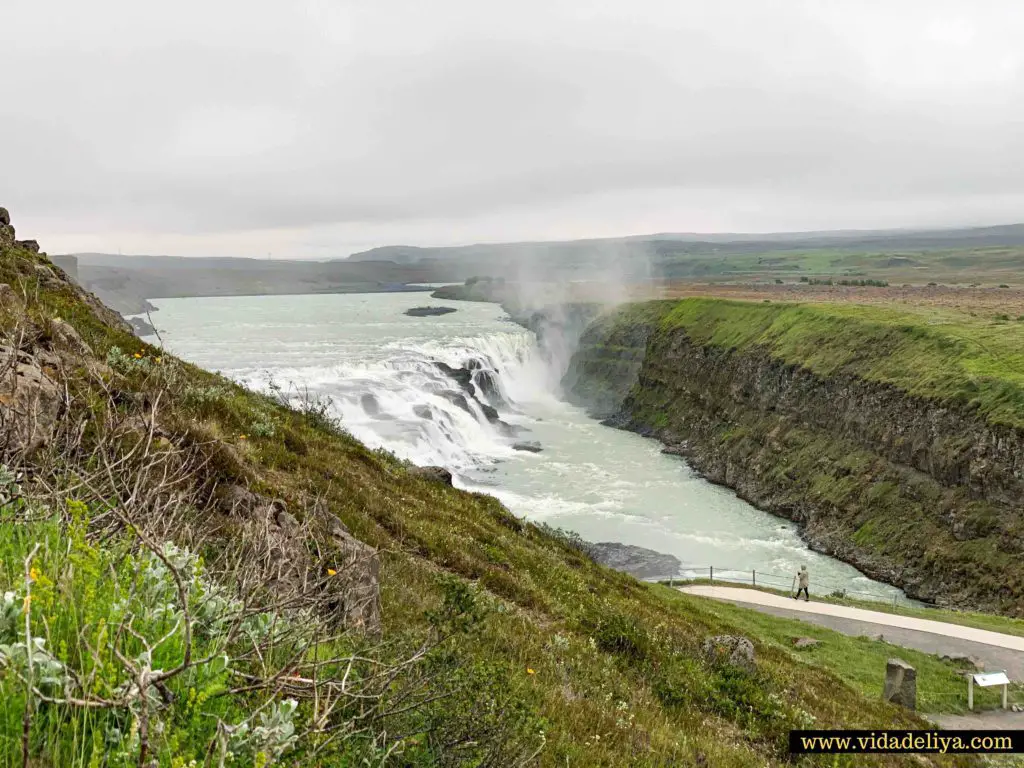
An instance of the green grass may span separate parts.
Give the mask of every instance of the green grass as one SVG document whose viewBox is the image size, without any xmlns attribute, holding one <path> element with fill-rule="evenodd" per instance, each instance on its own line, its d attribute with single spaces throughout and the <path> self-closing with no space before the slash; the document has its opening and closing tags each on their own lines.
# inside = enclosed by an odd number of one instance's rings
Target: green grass
<svg viewBox="0 0 1024 768">
<path fill-rule="evenodd" d="M 742 628 L 745 633 L 835 674 L 868 697 L 879 698 L 882 693 L 886 663 L 889 658 L 899 657 L 917 669 L 918 709 L 928 714 L 959 713 L 967 712 L 967 684 L 959 668 L 932 655 L 864 637 L 854 637 L 794 619 L 785 619 L 722 601 L 715 601 L 688 595 L 657 586 L 658 591 L 675 592 L 681 601 L 698 601 L 710 603 L 709 610 L 721 618 Z M 1001 707 L 1001 690 L 975 688 L 975 706 L 976 710 L 993 709 Z M 819 645 L 803 649 L 793 648 L 793 639 L 807 637 L 819 640 Z M 1024 689 L 1019 684 L 1010 692 L 1010 703 L 1024 703 Z M 884 627 L 879 627 L 880 632 L 884 637 Z"/>
<path fill-rule="evenodd" d="M 892 385 L 912 395 L 974 408 L 993 423 L 1024 426 L 1024 326 L 1000 323 L 938 310 L 897 310 L 848 304 L 765 304 L 707 299 L 688 299 L 663 303 L 662 329 L 683 328 L 696 342 L 734 349 L 762 348 L 780 360 L 799 365 L 825 377 L 842 373 Z"/>
</svg>

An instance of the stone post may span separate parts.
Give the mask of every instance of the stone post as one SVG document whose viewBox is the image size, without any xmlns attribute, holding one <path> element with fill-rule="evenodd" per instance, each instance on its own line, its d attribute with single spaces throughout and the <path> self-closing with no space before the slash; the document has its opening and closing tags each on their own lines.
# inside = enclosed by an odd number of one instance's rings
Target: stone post
<svg viewBox="0 0 1024 768">
<path fill-rule="evenodd" d="M 887 661 L 883 699 L 890 702 L 912 710 L 916 710 L 916 669 L 902 660 L 893 658 Z"/>
</svg>

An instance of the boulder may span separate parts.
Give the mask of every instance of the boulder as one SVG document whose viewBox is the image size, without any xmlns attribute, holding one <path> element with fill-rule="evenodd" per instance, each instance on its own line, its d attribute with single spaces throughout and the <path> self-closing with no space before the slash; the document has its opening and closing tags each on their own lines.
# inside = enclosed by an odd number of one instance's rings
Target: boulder
<svg viewBox="0 0 1024 768">
<path fill-rule="evenodd" d="M 412 476 L 421 478 L 429 481 L 441 483 L 450 486 L 453 484 L 452 479 L 452 473 L 443 467 L 437 466 L 427 466 L 423 467 L 416 467 L 409 470 L 409 472 Z"/>
<path fill-rule="evenodd" d="M 962 668 L 969 668 L 975 671 L 983 671 L 985 667 L 984 662 L 976 657 L 966 654 L 954 653 L 952 654 L 941 655 L 940 659 Z"/>
<path fill-rule="evenodd" d="M 433 413 L 429 406 L 423 404 L 413 405 L 413 411 L 416 416 L 426 420 L 433 420 Z"/>
<path fill-rule="evenodd" d="M 5 207 L 0 207 L 0 225 L 10 225 L 11 221 L 9 212 Z"/>
<path fill-rule="evenodd" d="M 360 398 L 360 404 L 364 412 L 371 417 L 378 416 L 380 413 L 380 405 L 375 396 L 369 393 L 364 393 Z"/>
<path fill-rule="evenodd" d="M 0 223 L 0 247 L 9 247 L 14 245 L 15 239 L 15 231 L 13 227 L 8 224 L 4 224 Z"/>
<path fill-rule="evenodd" d="M 333 536 L 338 537 L 350 533 L 349 529 L 344 524 L 336 515 L 327 513 L 326 519 L 328 532 Z"/>
<path fill-rule="evenodd" d="M 36 253 L 40 253 L 40 246 L 37 240 L 27 239 L 29 240 L 24 240 L 16 241 L 15 244 L 18 247 L 31 252 Z"/>
<path fill-rule="evenodd" d="M 65 321 L 59 318 L 55 318 L 50 321 L 50 330 L 54 337 L 61 346 L 83 357 L 91 357 L 94 353 L 89 346 L 81 337 L 75 328 Z"/>
<path fill-rule="evenodd" d="M 540 443 L 535 441 L 524 441 L 520 442 L 514 443 L 512 447 L 514 450 L 535 453 L 540 453 L 543 449 Z"/>
<path fill-rule="evenodd" d="M 9 347 L 0 346 L 0 453 L 19 454 L 30 453 L 45 444 L 52 437 L 62 405 L 62 391 L 48 370 L 52 371 L 59 362 L 55 357 L 40 351 L 35 356 Z"/>
<path fill-rule="evenodd" d="M 241 515 L 248 515 L 255 509 L 265 503 L 263 499 L 242 485 L 233 484 L 229 485 L 223 485 L 218 488 L 216 494 L 222 508 L 230 514 Z"/>
<path fill-rule="evenodd" d="M 819 645 L 820 641 L 816 639 L 807 637 L 800 637 L 796 638 L 793 638 L 793 644 L 794 648 L 801 649 L 813 647 Z"/>
<path fill-rule="evenodd" d="M 752 643 L 747 637 L 728 635 L 712 636 L 705 639 L 702 649 L 704 657 L 709 663 L 716 665 L 725 665 L 734 667 L 749 673 L 756 671 L 755 651 Z"/>
<path fill-rule="evenodd" d="M 886 672 L 883 696 L 884 700 L 912 710 L 916 709 L 916 669 L 901 659 L 893 658 L 888 660 L 886 667 Z"/>
</svg>

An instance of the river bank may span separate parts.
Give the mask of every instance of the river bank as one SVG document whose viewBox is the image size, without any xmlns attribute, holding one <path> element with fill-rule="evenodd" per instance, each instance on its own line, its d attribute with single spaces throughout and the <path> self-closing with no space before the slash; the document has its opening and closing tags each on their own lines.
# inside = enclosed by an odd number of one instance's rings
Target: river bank
<svg viewBox="0 0 1024 768">
<path fill-rule="evenodd" d="M 708 479 L 732 489 L 758 507 L 797 523 L 811 547 L 849 562 L 871 576 L 903 587 L 912 598 L 1020 615 L 1024 585 L 1020 556 L 1024 547 L 1020 519 L 1023 401 L 1019 372 L 1011 361 L 1020 359 L 1022 328 L 952 315 L 898 313 L 875 308 L 751 303 L 689 299 L 627 306 L 591 324 L 584 333 L 563 384 L 572 399 L 611 425 L 656 437 Z"/>
</svg>

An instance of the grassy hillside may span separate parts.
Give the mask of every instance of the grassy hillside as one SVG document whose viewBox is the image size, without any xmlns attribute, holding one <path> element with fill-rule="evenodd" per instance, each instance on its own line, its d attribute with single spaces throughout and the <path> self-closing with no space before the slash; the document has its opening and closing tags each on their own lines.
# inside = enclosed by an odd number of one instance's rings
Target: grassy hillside
<svg viewBox="0 0 1024 768">
<path fill-rule="evenodd" d="M 812 305 L 760 304 L 693 299 L 665 306 L 663 328 L 682 328 L 698 343 L 742 350 L 757 347 L 786 362 L 804 367 L 824 377 L 846 372 L 870 381 L 891 384 L 908 393 L 978 410 L 992 422 L 1024 427 L 1024 321 L 1008 318 L 988 320 L 937 310 L 890 310 L 846 304 Z"/>
<path fill-rule="evenodd" d="M 0 577 L 3 589 L 0 690 L 0 765 L 80 766 L 221 764 L 254 765 L 642 765 L 764 766 L 794 763 L 786 751 L 787 732 L 796 727 L 914 727 L 923 721 L 883 703 L 828 668 L 752 636 L 758 655 L 754 673 L 703 656 L 707 636 L 745 632 L 745 626 L 695 600 L 680 599 L 594 564 L 570 539 L 516 519 L 492 497 L 466 493 L 417 475 L 388 453 L 370 451 L 345 433 L 324 403 L 255 394 L 141 343 L 39 255 L 7 244 L 0 251 L 0 343 L 9 365 L 54 386 L 60 411 L 41 439 L 19 440 L 13 395 L 4 394 L 3 475 L 0 479 Z M 347 619 L 351 589 L 337 525 L 378 550 L 382 630 L 365 631 Z M 884 756 L 807 759 L 801 765 L 920 765 L 922 760 Z M 974 764 L 966 757 L 935 759 L 935 765 Z"/>
</svg>

